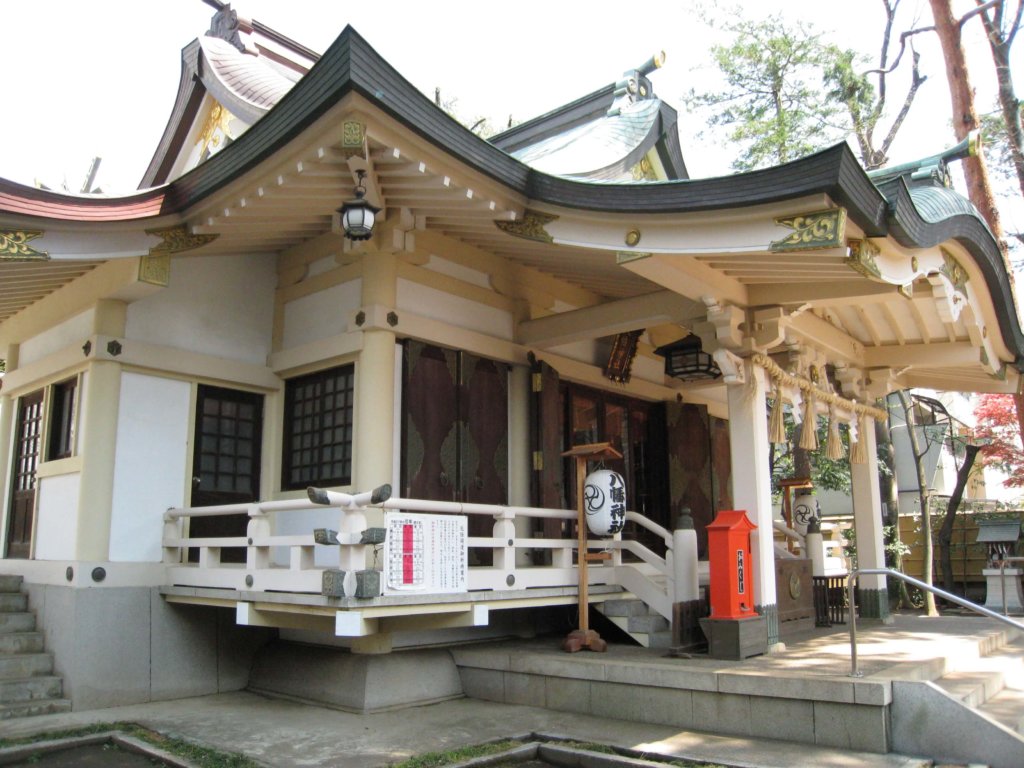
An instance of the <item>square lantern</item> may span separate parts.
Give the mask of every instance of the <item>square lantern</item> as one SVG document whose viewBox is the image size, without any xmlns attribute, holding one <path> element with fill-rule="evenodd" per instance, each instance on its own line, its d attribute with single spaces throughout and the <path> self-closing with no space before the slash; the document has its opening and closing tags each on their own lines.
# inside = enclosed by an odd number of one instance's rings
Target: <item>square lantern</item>
<svg viewBox="0 0 1024 768">
<path fill-rule="evenodd" d="M 665 358 L 665 374 L 684 381 L 713 380 L 718 378 L 722 375 L 718 365 L 710 354 L 703 351 L 700 338 L 693 333 L 673 343 L 657 348 L 655 353 Z"/>
</svg>

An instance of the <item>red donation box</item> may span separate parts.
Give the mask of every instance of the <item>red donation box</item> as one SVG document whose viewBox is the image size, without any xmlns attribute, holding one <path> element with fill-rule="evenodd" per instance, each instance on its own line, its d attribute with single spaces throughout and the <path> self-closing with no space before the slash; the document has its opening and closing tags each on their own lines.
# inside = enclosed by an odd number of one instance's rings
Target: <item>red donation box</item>
<svg viewBox="0 0 1024 768">
<path fill-rule="evenodd" d="M 750 543 L 750 533 L 758 527 L 752 523 L 743 510 L 719 511 L 714 521 L 707 526 L 710 575 L 710 619 L 738 619 L 753 618 L 759 616 L 754 609 L 754 573 Z"/>
</svg>

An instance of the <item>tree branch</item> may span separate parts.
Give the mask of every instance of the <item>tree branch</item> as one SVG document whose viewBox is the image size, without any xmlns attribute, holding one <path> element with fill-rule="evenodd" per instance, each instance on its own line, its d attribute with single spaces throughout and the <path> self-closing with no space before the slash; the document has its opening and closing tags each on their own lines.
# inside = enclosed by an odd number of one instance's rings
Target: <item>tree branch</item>
<svg viewBox="0 0 1024 768">
<path fill-rule="evenodd" d="M 996 6 L 1001 6 L 1005 0 L 988 0 L 988 1 L 965 13 L 958 21 L 958 25 L 962 29 L 965 23 L 972 17 L 983 13 Z"/>
<path fill-rule="evenodd" d="M 875 69 L 866 71 L 863 75 L 878 74 L 882 75 L 891 74 L 898 66 L 906 49 L 907 43 L 907 38 L 919 34 L 929 32 L 935 32 L 936 28 L 932 26 L 918 28 L 901 33 L 900 38 L 900 51 L 892 65 L 886 69 Z"/>
</svg>

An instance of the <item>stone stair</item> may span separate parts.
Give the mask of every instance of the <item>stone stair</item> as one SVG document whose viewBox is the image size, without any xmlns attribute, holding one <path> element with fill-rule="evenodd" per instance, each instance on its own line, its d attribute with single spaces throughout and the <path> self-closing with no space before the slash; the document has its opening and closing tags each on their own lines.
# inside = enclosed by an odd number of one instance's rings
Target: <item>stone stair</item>
<svg viewBox="0 0 1024 768">
<path fill-rule="evenodd" d="M 892 726 L 895 750 L 906 754 L 930 754 L 942 757 L 947 762 L 981 762 L 997 768 L 1018 768 L 1024 765 L 1024 642 L 1018 630 L 1003 630 L 981 638 L 976 649 L 963 648 L 955 655 L 921 665 L 903 680 L 894 677 L 892 684 Z"/>
<path fill-rule="evenodd" d="M 958 669 L 943 676 L 934 682 L 955 699 L 1020 735 L 1024 750 L 1024 638 L 1016 638 L 980 657 L 960 664 Z"/>
<path fill-rule="evenodd" d="M 663 617 L 637 598 L 625 597 L 618 599 L 610 599 L 593 605 L 594 609 L 629 635 L 643 647 L 658 648 L 670 648 L 672 643 L 672 636 L 669 622 Z"/>
<path fill-rule="evenodd" d="M 28 610 L 28 595 L 22 592 L 22 576 L 0 575 L 0 720 L 12 718 L 71 711 L 71 702 L 63 697 L 63 679 L 53 674 L 53 655 L 45 652 L 42 632 L 36 631 L 36 616 Z"/>
</svg>

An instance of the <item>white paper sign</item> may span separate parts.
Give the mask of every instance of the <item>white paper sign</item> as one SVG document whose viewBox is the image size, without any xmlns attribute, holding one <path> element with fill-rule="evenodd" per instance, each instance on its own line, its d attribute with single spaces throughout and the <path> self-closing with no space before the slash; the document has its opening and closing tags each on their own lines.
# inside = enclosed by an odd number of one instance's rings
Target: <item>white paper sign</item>
<svg viewBox="0 0 1024 768">
<path fill-rule="evenodd" d="M 428 593 L 454 593 L 467 591 L 467 518 L 460 515 L 431 515 L 396 512 L 387 512 L 384 519 L 387 532 L 384 549 L 385 575 L 384 594 L 400 594 L 412 591 Z"/>
</svg>

